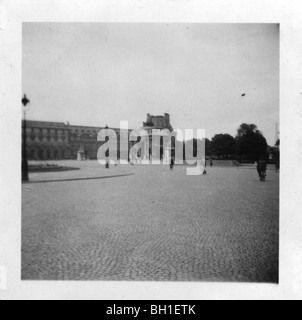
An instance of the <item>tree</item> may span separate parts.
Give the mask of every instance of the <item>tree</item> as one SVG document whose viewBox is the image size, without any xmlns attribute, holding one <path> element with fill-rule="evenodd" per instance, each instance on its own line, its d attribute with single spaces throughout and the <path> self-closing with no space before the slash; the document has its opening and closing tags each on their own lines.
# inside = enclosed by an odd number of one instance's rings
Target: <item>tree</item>
<svg viewBox="0 0 302 320">
<path fill-rule="evenodd" d="M 195 159 L 197 156 L 199 161 L 201 156 L 205 156 L 210 154 L 210 140 L 206 138 L 202 140 L 194 138 L 192 139 L 187 141 L 183 141 L 182 143 L 183 151 L 183 159 L 184 161 L 192 159 L 191 158 L 192 155 Z M 189 157 L 187 160 L 186 154 L 188 153 Z M 179 143 L 181 142 L 176 142 Z M 204 146 L 204 151 L 203 149 Z"/>
<path fill-rule="evenodd" d="M 205 140 L 205 152 L 206 156 L 210 156 L 211 152 L 211 142 L 207 137 Z"/>
<path fill-rule="evenodd" d="M 210 147 L 212 155 L 225 158 L 231 158 L 235 156 L 237 152 L 237 145 L 236 141 L 234 137 L 228 134 L 218 134 L 213 137 L 213 138 L 211 142 L 211 147 Z"/>
<path fill-rule="evenodd" d="M 280 140 L 279 138 L 276 142 L 275 146 L 278 147 L 280 147 Z"/>
<path fill-rule="evenodd" d="M 267 157 L 267 150 L 268 144 L 261 131 L 259 131 L 256 125 L 252 124 L 244 124 L 239 127 L 237 136 L 236 137 L 238 148 L 239 154 L 242 159 L 246 159 L 256 161 Z"/>
<path fill-rule="evenodd" d="M 201 156 L 200 155 L 202 151 L 202 142 L 204 141 L 194 138 L 190 140 L 184 142 L 184 159 L 186 158 L 185 155 L 187 153 L 191 155 L 193 155 L 193 157 L 197 157 L 197 155 Z M 200 152 L 199 153 L 199 154 L 196 153 Z"/>
</svg>

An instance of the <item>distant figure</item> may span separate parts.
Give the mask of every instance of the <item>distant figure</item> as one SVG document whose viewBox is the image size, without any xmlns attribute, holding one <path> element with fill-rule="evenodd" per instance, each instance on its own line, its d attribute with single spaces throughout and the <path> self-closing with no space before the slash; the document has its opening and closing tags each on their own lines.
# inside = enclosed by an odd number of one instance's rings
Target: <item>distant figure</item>
<svg viewBox="0 0 302 320">
<path fill-rule="evenodd" d="M 211 158 L 210 163 L 210 167 L 213 167 L 213 162 Z"/>
<path fill-rule="evenodd" d="M 109 169 L 109 161 L 107 159 L 106 166 L 105 164 L 106 169 Z"/>
<path fill-rule="evenodd" d="M 257 162 L 257 170 L 260 180 L 261 181 L 265 181 L 266 177 L 267 165 L 266 161 L 262 160 L 258 161 Z"/>
<path fill-rule="evenodd" d="M 207 165 L 207 161 L 205 161 L 205 167 L 203 173 L 203 175 L 206 175 L 207 173 L 206 169 Z"/>
<path fill-rule="evenodd" d="M 174 168 L 174 163 L 175 165 L 174 160 L 175 159 L 171 159 L 170 165 L 170 169 L 173 170 Z"/>
<path fill-rule="evenodd" d="M 275 161 L 276 172 L 278 173 L 280 169 L 280 162 L 279 155 Z"/>
</svg>

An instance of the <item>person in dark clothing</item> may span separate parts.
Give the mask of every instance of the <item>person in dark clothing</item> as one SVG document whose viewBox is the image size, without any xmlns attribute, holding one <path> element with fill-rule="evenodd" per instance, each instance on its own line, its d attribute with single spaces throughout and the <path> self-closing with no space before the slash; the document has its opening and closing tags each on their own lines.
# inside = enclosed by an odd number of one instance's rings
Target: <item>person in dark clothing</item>
<svg viewBox="0 0 302 320">
<path fill-rule="evenodd" d="M 211 169 L 213 166 L 213 162 L 214 161 L 210 160 L 210 165 Z"/>
<path fill-rule="evenodd" d="M 266 177 L 267 165 L 266 161 L 262 160 L 258 161 L 257 162 L 257 170 L 260 180 L 261 181 L 265 181 Z"/>
<path fill-rule="evenodd" d="M 170 169 L 173 170 L 174 169 L 174 165 L 175 165 L 174 159 L 171 159 L 170 165 Z"/>
<path fill-rule="evenodd" d="M 203 175 L 207 175 L 207 170 L 206 169 L 207 165 L 207 161 L 205 159 L 205 165 L 203 173 Z"/>
<path fill-rule="evenodd" d="M 276 172 L 278 173 L 280 170 L 280 160 L 278 157 L 275 161 Z"/>
</svg>

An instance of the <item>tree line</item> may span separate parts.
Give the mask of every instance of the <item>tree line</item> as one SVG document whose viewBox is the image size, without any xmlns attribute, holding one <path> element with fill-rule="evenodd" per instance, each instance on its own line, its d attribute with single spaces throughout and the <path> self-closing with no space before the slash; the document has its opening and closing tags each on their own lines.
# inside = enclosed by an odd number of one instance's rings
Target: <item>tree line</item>
<svg viewBox="0 0 302 320">
<path fill-rule="evenodd" d="M 236 138 L 229 134 L 217 134 L 210 140 L 205 138 L 205 147 L 206 157 L 216 159 L 224 159 L 237 160 L 242 162 L 247 161 L 268 160 L 271 153 L 274 159 L 279 156 L 279 150 L 280 140 L 277 141 L 275 146 L 271 147 L 268 144 L 266 139 L 256 125 L 243 123 L 238 127 Z M 197 153 L 197 140 L 194 138 L 193 147 L 193 153 L 195 157 Z"/>
</svg>

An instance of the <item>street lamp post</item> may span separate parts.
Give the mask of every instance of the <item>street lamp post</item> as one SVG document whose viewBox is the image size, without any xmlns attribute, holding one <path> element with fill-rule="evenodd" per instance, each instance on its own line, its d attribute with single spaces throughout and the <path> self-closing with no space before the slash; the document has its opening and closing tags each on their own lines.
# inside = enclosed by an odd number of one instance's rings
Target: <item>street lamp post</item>
<svg viewBox="0 0 302 320">
<path fill-rule="evenodd" d="M 22 137 L 23 135 L 22 161 L 22 181 L 27 181 L 29 180 L 28 171 L 27 149 L 27 134 L 26 129 L 27 131 L 26 114 L 26 107 L 29 102 L 30 104 L 30 102 L 27 98 L 25 94 L 22 100 L 22 103 L 24 107 L 23 114 L 24 119 L 23 122 L 23 132 Z"/>
</svg>

